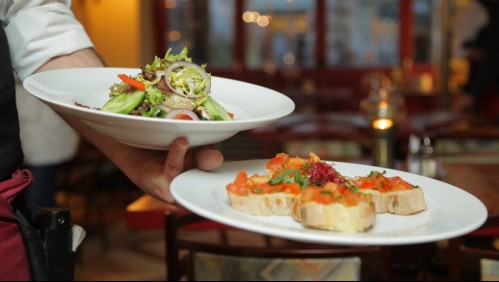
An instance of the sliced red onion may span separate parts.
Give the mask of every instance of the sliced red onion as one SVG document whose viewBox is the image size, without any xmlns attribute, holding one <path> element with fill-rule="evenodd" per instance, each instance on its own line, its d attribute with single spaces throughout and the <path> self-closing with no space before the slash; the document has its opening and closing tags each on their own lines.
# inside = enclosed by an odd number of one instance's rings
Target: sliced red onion
<svg viewBox="0 0 499 282">
<path fill-rule="evenodd" d="M 160 80 L 165 75 L 165 71 L 163 70 L 156 70 L 155 73 L 156 77 L 155 78 L 151 83 L 152 84 L 157 84 Z"/>
<path fill-rule="evenodd" d="M 184 61 L 177 61 L 170 65 L 165 71 L 165 78 L 167 86 L 176 94 L 184 97 L 191 98 L 198 98 L 201 96 L 192 93 L 192 88 L 190 86 L 191 92 L 187 94 L 174 88 L 170 83 L 168 78 L 170 73 L 175 69 L 180 67 L 189 68 L 197 72 L 202 78 L 202 79 L 207 81 L 204 91 L 205 93 L 209 93 L 211 88 L 211 80 L 205 70 L 196 64 Z"/>
<path fill-rule="evenodd" d="M 184 109 L 173 109 L 166 114 L 165 118 L 168 119 L 176 119 L 177 115 L 182 114 L 188 115 L 193 120 L 199 120 L 199 117 L 192 111 Z"/>
<path fill-rule="evenodd" d="M 165 70 L 156 70 L 155 73 L 156 73 L 156 77 L 160 77 L 165 75 Z"/>
<path fill-rule="evenodd" d="M 163 104 L 159 104 L 159 107 L 162 109 L 166 112 L 168 112 L 172 110 L 172 108 L 168 106 Z"/>
</svg>

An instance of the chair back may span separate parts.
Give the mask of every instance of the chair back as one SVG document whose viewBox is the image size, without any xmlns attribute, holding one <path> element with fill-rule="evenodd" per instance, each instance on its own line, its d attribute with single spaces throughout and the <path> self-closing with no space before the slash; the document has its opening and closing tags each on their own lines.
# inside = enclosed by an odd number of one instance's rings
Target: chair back
<svg viewBox="0 0 499 282">
<path fill-rule="evenodd" d="M 449 278 L 454 281 L 463 280 L 468 273 L 464 270 L 478 269 L 483 281 L 497 281 L 499 277 L 498 269 L 499 265 L 499 246 L 486 246 L 485 242 L 490 242 L 499 238 L 499 216 L 495 214 L 490 216 L 484 224 L 478 229 L 468 234 L 449 240 Z M 476 244 L 470 243 L 471 239 L 478 239 L 482 244 Z M 481 277 L 472 277 L 478 279 Z"/>
<path fill-rule="evenodd" d="M 323 245 L 291 241 L 272 237 L 253 233 L 222 225 L 205 224 L 214 222 L 193 213 L 181 214 L 172 213 L 165 216 L 165 227 L 168 281 L 177 281 L 185 279 L 190 281 L 201 280 L 223 280 L 227 281 L 244 280 L 288 281 L 319 280 L 345 280 L 386 279 L 389 274 L 389 267 L 388 258 L 384 248 L 379 246 L 345 246 Z M 240 243 L 216 240 L 198 240 L 203 235 L 192 236 L 186 235 L 185 231 L 200 232 L 195 226 L 211 226 L 224 229 L 228 232 L 232 231 Z M 263 245 L 256 242 L 255 236 L 263 237 Z M 253 236 L 247 238 L 241 236 Z"/>
</svg>

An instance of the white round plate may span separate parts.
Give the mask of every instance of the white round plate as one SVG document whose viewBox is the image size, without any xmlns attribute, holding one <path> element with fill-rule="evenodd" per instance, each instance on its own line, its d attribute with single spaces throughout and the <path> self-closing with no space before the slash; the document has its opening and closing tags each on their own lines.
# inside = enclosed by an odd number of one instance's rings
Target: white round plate
<svg viewBox="0 0 499 282">
<path fill-rule="evenodd" d="M 187 171 L 175 178 L 171 185 L 171 192 L 178 203 L 184 207 L 206 218 L 238 228 L 258 233 L 300 241 L 326 244 L 349 245 L 394 245 L 424 243 L 453 238 L 463 235 L 475 230 L 485 222 L 488 213 L 482 202 L 472 195 L 462 189 L 434 179 L 401 171 L 365 165 L 337 162 L 332 162 L 338 171 L 347 176 L 353 176 L 366 175 L 373 170 L 386 171 L 386 176 L 399 176 L 410 183 L 422 187 L 427 204 L 427 210 L 413 215 L 407 216 L 388 214 L 377 214 L 373 228 L 363 233 L 346 233 L 306 228 L 290 217 L 282 216 L 254 216 L 245 214 L 235 210 L 229 204 L 225 187 L 235 179 L 237 173 L 241 170 L 247 171 L 249 176 L 255 173 L 263 174 L 264 166 L 268 160 L 231 161 L 224 163 L 217 171 L 207 172 L 196 169 Z"/>
<path fill-rule="evenodd" d="M 76 68 L 43 72 L 35 74 L 25 79 L 23 85 L 26 90 L 58 112 L 66 113 L 79 118 L 96 130 L 115 139 L 120 142 L 137 147 L 156 149 L 167 149 L 173 140 L 180 137 L 187 137 L 192 147 L 216 143 L 227 139 L 242 131 L 252 129 L 272 122 L 293 112 L 295 105 L 290 98 L 276 91 L 260 86 L 240 81 L 218 77 L 212 77 L 211 96 L 230 112 L 234 113 L 234 121 L 199 121 L 159 119 L 104 112 L 94 109 L 102 107 L 109 98 L 108 94 L 111 85 L 119 81 L 118 74 L 136 75 L 141 69 L 125 68 Z M 92 108 L 76 106 L 76 102 Z"/>
</svg>

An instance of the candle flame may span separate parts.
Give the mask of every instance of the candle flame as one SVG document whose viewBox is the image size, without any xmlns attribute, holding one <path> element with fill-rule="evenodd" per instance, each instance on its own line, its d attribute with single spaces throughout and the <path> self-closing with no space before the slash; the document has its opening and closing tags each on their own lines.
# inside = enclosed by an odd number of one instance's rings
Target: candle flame
<svg viewBox="0 0 499 282">
<path fill-rule="evenodd" d="M 377 119 L 372 122 L 372 124 L 373 128 L 383 130 L 391 128 L 393 125 L 393 121 L 390 119 L 380 118 L 382 119 Z"/>
</svg>

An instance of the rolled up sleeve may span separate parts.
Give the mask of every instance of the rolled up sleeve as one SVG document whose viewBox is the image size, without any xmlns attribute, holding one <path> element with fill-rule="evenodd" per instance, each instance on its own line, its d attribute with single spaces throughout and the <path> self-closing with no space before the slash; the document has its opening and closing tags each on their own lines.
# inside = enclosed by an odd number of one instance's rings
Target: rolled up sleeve
<svg viewBox="0 0 499 282">
<path fill-rule="evenodd" d="M 13 66 L 22 81 L 33 73 L 44 64 L 52 58 L 59 56 L 66 55 L 85 48 L 93 47 L 93 44 L 81 24 L 75 17 L 67 3 L 56 2 L 34 7 L 17 12 L 15 16 L 11 17 L 5 28 L 10 47 Z"/>
</svg>

